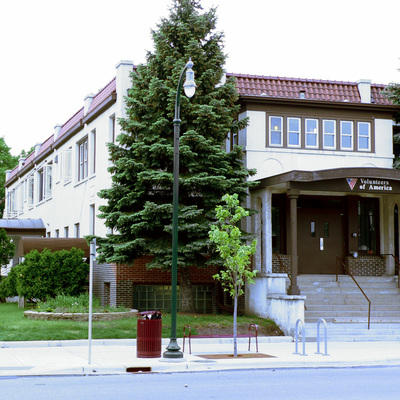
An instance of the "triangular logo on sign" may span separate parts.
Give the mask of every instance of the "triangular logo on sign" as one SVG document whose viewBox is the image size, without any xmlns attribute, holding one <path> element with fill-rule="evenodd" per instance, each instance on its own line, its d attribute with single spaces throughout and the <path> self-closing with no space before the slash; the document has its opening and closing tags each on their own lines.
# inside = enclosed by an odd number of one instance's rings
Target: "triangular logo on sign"
<svg viewBox="0 0 400 400">
<path fill-rule="evenodd" d="M 353 190 L 356 184 L 358 179 L 356 178 L 346 178 L 348 184 L 351 190 Z"/>
</svg>

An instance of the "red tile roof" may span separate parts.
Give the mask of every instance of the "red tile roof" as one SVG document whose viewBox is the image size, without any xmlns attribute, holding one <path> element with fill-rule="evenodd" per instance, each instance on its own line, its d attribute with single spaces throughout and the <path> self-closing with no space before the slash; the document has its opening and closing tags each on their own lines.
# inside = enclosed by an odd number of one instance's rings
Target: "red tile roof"
<svg viewBox="0 0 400 400">
<path fill-rule="evenodd" d="M 82 107 L 79 111 L 74 114 L 68 121 L 63 124 L 59 134 L 59 137 L 63 136 L 67 131 L 81 121 L 84 115 L 84 108 Z"/>
<path fill-rule="evenodd" d="M 93 110 L 115 91 L 116 91 L 116 78 L 114 78 L 102 89 L 101 89 L 93 99 L 90 105 L 88 112 L 90 112 Z"/>
<path fill-rule="evenodd" d="M 304 92 L 305 99 L 322 101 L 359 103 L 361 102 L 357 83 L 353 82 L 347 82 L 307 79 L 275 77 L 238 74 L 226 74 L 236 78 L 236 84 L 240 96 L 256 96 L 291 99 L 300 99 L 300 92 Z M 386 105 L 393 104 L 381 93 L 385 86 L 383 85 L 371 84 L 371 91 L 372 103 Z"/>
<path fill-rule="evenodd" d="M 95 95 L 93 99 L 89 108 L 88 112 L 92 111 L 106 99 L 116 91 L 116 78 L 113 78 L 108 84 Z M 69 119 L 62 125 L 58 138 L 59 139 L 77 124 L 81 122 L 84 117 L 84 109 L 83 107 L 79 110 Z M 41 144 L 39 152 L 37 156 L 35 156 L 35 152 L 30 153 L 26 159 L 24 165 L 25 166 L 29 165 L 31 162 L 42 154 L 52 146 L 54 142 L 54 135 L 51 135 L 48 139 Z M 9 174 L 5 182 L 9 181 L 16 176 L 19 170 L 19 166 L 16 166 Z"/>
<path fill-rule="evenodd" d="M 236 77 L 236 85 L 240 96 L 254 96 L 291 99 L 300 99 L 300 92 L 304 92 L 305 99 L 332 102 L 342 102 L 361 103 L 357 83 L 348 82 L 293 78 L 274 77 L 253 75 L 237 74 L 230 73 L 226 75 Z M 95 95 L 89 108 L 88 112 L 92 111 L 106 99 L 116 91 L 116 78 L 113 78 L 108 84 Z M 382 91 L 386 86 L 372 83 L 371 88 L 371 93 L 372 103 L 383 105 L 393 105 L 386 97 L 382 95 Z M 62 126 L 59 137 L 61 137 L 84 118 L 84 108 L 82 107 L 67 121 Z M 54 143 L 54 137 L 52 134 L 40 147 L 39 156 Z M 35 152 L 32 152 L 25 161 L 26 166 L 35 159 Z M 18 166 L 10 172 L 7 181 L 11 180 L 18 172 Z"/>
</svg>

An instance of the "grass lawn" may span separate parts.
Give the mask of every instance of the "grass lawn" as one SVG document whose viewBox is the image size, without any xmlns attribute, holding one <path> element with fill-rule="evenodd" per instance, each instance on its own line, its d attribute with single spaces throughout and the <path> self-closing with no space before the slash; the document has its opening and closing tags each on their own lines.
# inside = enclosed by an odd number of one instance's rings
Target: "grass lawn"
<svg viewBox="0 0 400 400">
<path fill-rule="evenodd" d="M 18 308 L 17 304 L 0 303 L 0 341 L 58 340 L 87 339 L 88 327 L 88 322 L 66 321 L 52 321 L 30 320 L 23 316 L 23 310 Z M 179 313 L 177 319 L 177 337 L 183 337 L 183 325 L 191 325 L 193 334 L 224 334 L 232 332 L 232 315 L 184 314 Z M 136 338 L 136 327 L 137 321 L 136 317 L 113 321 L 93 321 L 93 339 L 126 338 Z M 239 333 L 246 333 L 249 322 L 259 324 L 259 335 L 283 335 L 272 321 L 250 316 L 238 316 Z M 162 336 L 168 338 L 170 334 L 170 314 L 164 314 L 162 324 Z"/>
</svg>

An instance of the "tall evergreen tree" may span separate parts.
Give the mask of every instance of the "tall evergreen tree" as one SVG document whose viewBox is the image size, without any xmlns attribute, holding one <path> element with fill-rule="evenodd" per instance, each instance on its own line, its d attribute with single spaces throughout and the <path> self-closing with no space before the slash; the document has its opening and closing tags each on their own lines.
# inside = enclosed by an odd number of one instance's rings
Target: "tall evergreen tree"
<svg viewBox="0 0 400 400">
<path fill-rule="evenodd" d="M 243 166 L 241 147 L 236 147 L 228 154 L 224 149 L 224 143 L 228 134 L 244 127 L 248 121 L 238 121 L 238 96 L 233 79 L 220 86 L 226 56 L 223 52 L 223 34 L 216 31 L 216 10 L 203 11 L 199 0 L 174 0 L 168 19 L 162 19 L 157 30 L 153 31 L 154 51 L 147 54 L 146 65 L 139 65 L 132 75 L 132 88 L 127 92 L 127 117 L 119 121 L 123 132 L 118 139 L 118 143 L 110 145 L 112 184 L 110 189 L 101 191 L 100 196 L 107 200 L 107 205 L 100 208 L 101 216 L 114 233 L 99 241 L 99 255 L 104 262 L 129 263 L 143 255 L 154 255 L 147 268 L 169 269 L 171 265 L 172 219 L 173 145 L 173 124 L 176 89 L 181 71 L 190 56 L 194 64 L 195 77 L 197 88 L 194 97 L 189 100 L 182 94 L 181 102 L 180 170 L 179 189 L 179 229 L 178 262 L 180 289 L 183 302 L 182 310 L 193 310 L 188 267 L 216 264 L 219 256 L 210 253 L 208 232 L 215 219 L 214 210 L 224 193 L 238 193 L 241 200 L 245 198 L 249 184 L 245 179 L 252 173 Z"/>
</svg>

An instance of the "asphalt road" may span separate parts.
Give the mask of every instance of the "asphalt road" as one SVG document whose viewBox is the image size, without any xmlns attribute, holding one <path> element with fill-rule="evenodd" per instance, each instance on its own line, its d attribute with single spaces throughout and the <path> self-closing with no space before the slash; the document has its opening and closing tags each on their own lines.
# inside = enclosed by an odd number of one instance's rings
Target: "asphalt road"
<svg viewBox="0 0 400 400">
<path fill-rule="evenodd" d="M 340 368 L 261 370 L 250 370 L 192 373 L 144 374 L 101 376 L 31 377 L 0 377 L 0 398 L 6 400 L 45 400 L 123 400 L 127 399 L 154 400 L 227 399 L 232 400 L 263 399 L 327 400 L 332 399 L 361 400 L 383 400 L 400 398 L 400 367 L 383 367 L 379 368 Z"/>
</svg>

